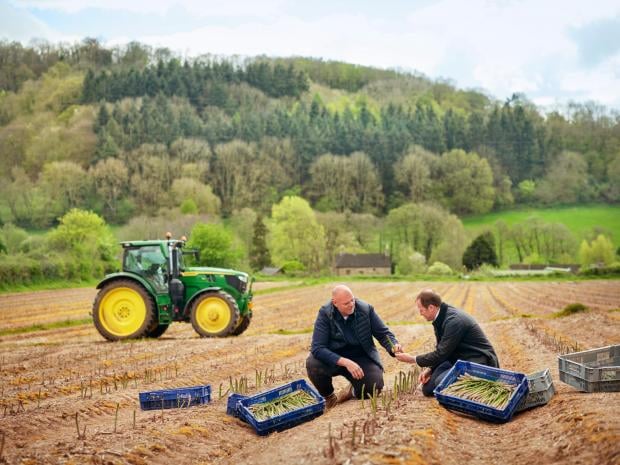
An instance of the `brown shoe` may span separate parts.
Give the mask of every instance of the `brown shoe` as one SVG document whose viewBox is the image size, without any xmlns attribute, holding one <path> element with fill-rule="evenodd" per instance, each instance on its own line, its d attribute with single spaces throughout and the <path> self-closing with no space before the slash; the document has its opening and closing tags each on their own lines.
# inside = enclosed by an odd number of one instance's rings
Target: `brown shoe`
<svg viewBox="0 0 620 465">
<path fill-rule="evenodd" d="M 334 391 L 333 393 L 326 397 L 325 398 L 325 406 L 326 410 L 333 408 L 338 402 L 338 397 L 337 395 Z"/>
<path fill-rule="evenodd" d="M 338 401 L 338 403 L 342 403 L 347 401 L 353 398 L 353 387 L 351 384 L 349 387 L 344 389 L 340 390 L 337 397 Z"/>
</svg>

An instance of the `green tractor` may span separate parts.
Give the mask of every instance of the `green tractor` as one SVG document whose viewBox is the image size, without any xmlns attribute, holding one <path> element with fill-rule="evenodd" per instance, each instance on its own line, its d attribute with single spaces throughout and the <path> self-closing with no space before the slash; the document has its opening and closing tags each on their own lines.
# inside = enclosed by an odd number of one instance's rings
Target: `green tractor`
<svg viewBox="0 0 620 465">
<path fill-rule="evenodd" d="M 194 250 L 183 250 L 186 240 L 172 240 L 169 235 L 167 240 L 130 241 L 121 243 L 123 248 L 122 271 L 108 275 L 96 286 L 99 290 L 93 305 L 93 319 L 95 327 L 104 338 L 112 341 L 145 337 L 160 337 L 173 321 L 190 322 L 197 333 L 203 337 L 222 337 L 241 334 L 249 326 L 252 316 L 252 283 L 247 273 L 228 269 L 203 267 L 185 267 L 183 255 L 198 253 Z"/>
</svg>

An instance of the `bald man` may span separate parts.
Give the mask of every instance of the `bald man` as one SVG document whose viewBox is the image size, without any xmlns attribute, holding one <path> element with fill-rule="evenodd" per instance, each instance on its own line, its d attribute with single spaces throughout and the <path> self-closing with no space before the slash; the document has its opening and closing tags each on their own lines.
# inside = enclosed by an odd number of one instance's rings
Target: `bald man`
<svg viewBox="0 0 620 465">
<path fill-rule="evenodd" d="M 311 352 L 306 363 L 308 377 L 326 401 L 327 409 L 354 396 L 361 399 L 362 393 L 367 397 L 372 394 L 374 388 L 379 393 L 384 386 L 383 375 L 383 366 L 373 340 L 374 336 L 391 356 L 403 350 L 394 335 L 376 313 L 372 306 L 354 297 L 352 292 L 346 285 L 338 285 L 333 288 L 331 300 L 320 309 L 315 323 L 312 339 Z M 332 379 L 336 376 L 343 376 L 352 384 L 340 394 L 335 394 Z"/>
</svg>

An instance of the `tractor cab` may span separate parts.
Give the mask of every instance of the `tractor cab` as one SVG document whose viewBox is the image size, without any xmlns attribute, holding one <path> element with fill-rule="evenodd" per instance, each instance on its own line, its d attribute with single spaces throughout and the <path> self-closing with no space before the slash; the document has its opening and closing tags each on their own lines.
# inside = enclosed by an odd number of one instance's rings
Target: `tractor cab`
<svg viewBox="0 0 620 465">
<path fill-rule="evenodd" d="M 134 273 L 140 275 L 152 285 L 154 290 L 158 293 L 168 293 L 169 271 L 169 261 L 165 255 L 161 244 L 140 246 L 128 244 L 124 249 L 123 262 L 123 271 L 129 273 Z"/>
</svg>

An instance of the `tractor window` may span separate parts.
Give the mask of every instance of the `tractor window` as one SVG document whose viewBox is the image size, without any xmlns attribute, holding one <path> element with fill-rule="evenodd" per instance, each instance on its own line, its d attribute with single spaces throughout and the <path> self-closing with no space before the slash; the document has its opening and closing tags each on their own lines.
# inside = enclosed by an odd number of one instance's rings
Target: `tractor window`
<svg viewBox="0 0 620 465">
<path fill-rule="evenodd" d="M 182 249 L 178 248 L 177 250 L 176 257 L 177 261 L 176 266 L 177 264 L 177 270 L 180 272 L 184 271 L 185 267 L 183 253 L 182 254 Z"/>
<path fill-rule="evenodd" d="M 133 249 L 127 249 L 125 254 L 123 267 L 125 271 L 136 273 L 147 279 L 155 288 L 157 292 L 167 292 L 167 285 L 166 281 L 168 264 L 166 259 L 159 246 L 146 246 Z"/>
</svg>

